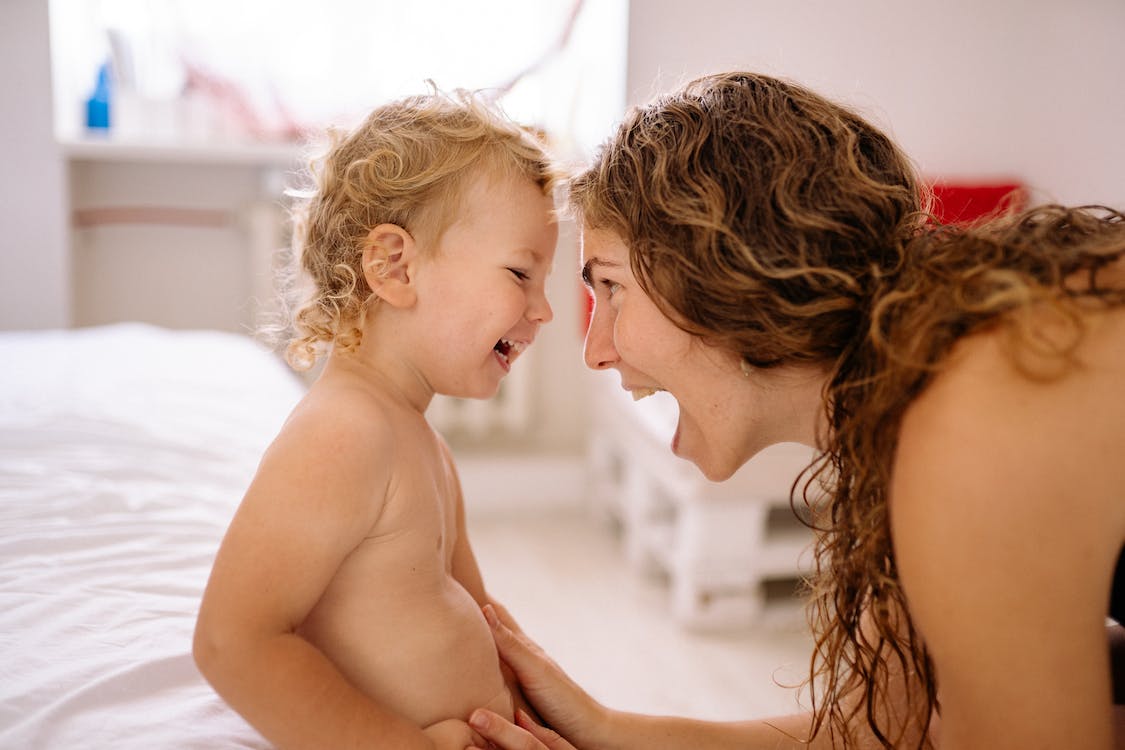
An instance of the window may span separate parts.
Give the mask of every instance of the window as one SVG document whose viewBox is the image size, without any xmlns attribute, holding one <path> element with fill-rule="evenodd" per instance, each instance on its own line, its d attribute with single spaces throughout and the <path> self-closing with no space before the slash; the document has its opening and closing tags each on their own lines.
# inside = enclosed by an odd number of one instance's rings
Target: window
<svg viewBox="0 0 1125 750">
<path fill-rule="evenodd" d="M 108 62 L 112 80 L 110 138 L 169 141 L 293 141 L 303 129 L 354 122 L 379 102 L 425 89 L 428 78 L 441 88 L 501 89 L 503 106 L 514 118 L 549 129 L 566 153 L 586 152 L 603 139 L 624 108 L 627 0 L 490 0 L 485 4 L 436 0 L 324 0 L 314 3 L 282 0 L 50 0 L 57 134 L 63 139 L 86 137 L 85 103 L 93 91 L 100 67 Z"/>
</svg>

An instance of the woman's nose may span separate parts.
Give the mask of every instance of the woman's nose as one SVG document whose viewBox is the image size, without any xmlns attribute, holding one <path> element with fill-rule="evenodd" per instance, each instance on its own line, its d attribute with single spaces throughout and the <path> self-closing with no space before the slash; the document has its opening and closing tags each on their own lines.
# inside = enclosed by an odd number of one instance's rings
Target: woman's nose
<svg viewBox="0 0 1125 750">
<path fill-rule="evenodd" d="M 599 313 L 596 305 L 591 320 L 586 336 L 584 346 L 584 361 L 589 368 L 597 370 L 609 368 L 618 361 L 619 357 L 614 344 L 613 335 L 613 325 L 608 315 Z"/>
</svg>

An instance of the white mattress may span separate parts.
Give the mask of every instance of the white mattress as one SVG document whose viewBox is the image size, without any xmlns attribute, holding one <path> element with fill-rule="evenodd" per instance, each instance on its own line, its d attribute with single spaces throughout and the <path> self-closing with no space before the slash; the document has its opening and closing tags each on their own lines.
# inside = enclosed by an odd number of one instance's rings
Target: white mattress
<svg viewBox="0 0 1125 750">
<path fill-rule="evenodd" d="M 276 358 L 245 337 L 217 332 L 177 332 L 130 324 L 81 330 L 0 334 L 0 748 L 268 748 L 268 744 L 216 696 L 195 669 L 190 653 L 196 610 L 218 543 L 264 449 L 304 389 Z"/>
</svg>

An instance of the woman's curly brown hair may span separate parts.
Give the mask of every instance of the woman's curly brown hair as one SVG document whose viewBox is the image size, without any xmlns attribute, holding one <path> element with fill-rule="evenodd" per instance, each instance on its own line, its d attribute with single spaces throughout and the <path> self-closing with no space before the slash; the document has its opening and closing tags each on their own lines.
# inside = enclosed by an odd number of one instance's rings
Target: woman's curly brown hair
<svg viewBox="0 0 1125 750">
<path fill-rule="evenodd" d="M 356 347 L 361 339 L 360 323 L 373 295 L 361 267 L 364 243 L 371 228 L 388 222 L 435 243 L 457 214 L 465 186 L 484 169 L 498 175 L 515 174 L 528 178 L 550 196 L 559 176 L 537 133 L 508 119 L 499 109 L 478 94 L 461 90 L 445 93 L 435 92 L 412 96 L 378 107 L 350 134 L 330 129 L 328 150 L 309 166 L 314 188 L 293 210 L 293 247 L 310 290 L 289 305 L 297 308 L 290 323 L 295 331 L 286 349 L 289 362 L 297 369 L 308 369 L 331 345 L 347 351 Z"/>
<path fill-rule="evenodd" d="M 812 504 L 818 533 L 810 618 L 816 640 L 810 676 L 814 735 L 824 729 L 845 746 L 856 745 L 855 728 L 864 722 L 884 747 L 899 747 L 911 735 L 922 748 L 937 700 L 936 676 L 924 646 L 913 627 L 899 582 L 887 515 L 887 491 L 902 413 L 924 388 L 956 340 L 1036 302 L 1048 301 L 1079 321 L 1063 280 L 1078 270 L 1095 269 L 1125 246 L 1125 228 L 1118 213 L 1047 208 L 977 230 L 934 229 L 925 212 L 927 199 L 909 161 L 887 136 L 848 110 L 790 82 L 752 73 L 736 72 L 703 77 L 630 112 L 589 168 L 570 183 L 570 208 L 586 226 L 615 232 L 628 245 L 634 276 L 665 313 L 683 329 L 734 352 L 758 369 L 805 362 L 825 367 L 830 375 L 824 397 L 829 434 L 822 437 L 822 451 L 794 486 L 794 500 Z M 895 674 L 904 675 L 906 715 L 888 692 Z"/>
</svg>

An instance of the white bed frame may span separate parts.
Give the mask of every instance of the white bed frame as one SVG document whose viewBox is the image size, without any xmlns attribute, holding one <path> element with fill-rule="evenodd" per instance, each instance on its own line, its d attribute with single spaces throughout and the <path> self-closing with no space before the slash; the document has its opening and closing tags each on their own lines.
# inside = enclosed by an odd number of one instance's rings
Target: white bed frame
<svg viewBox="0 0 1125 750">
<path fill-rule="evenodd" d="M 626 558 L 640 571 L 666 575 L 670 582 L 672 614 L 685 626 L 697 629 L 717 629 L 761 625 L 792 625 L 800 620 L 804 603 L 793 593 L 810 568 L 812 531 L 800 522 L 790 506 L 790 488 L 812 457 L 812 449 L 791 443 L 774 446 L 755 457 L 725 483 L 708 482 L 695 466 L 670 454 L 669 443 L 675 427 L 675 403 L 660 393 L 636 403 L 605 377 L 605 387 L 596 388 L 593 398 L 595 421 L 588 457 L 592 503 L 605 517 L 620 526 Z"/>
</svg>

